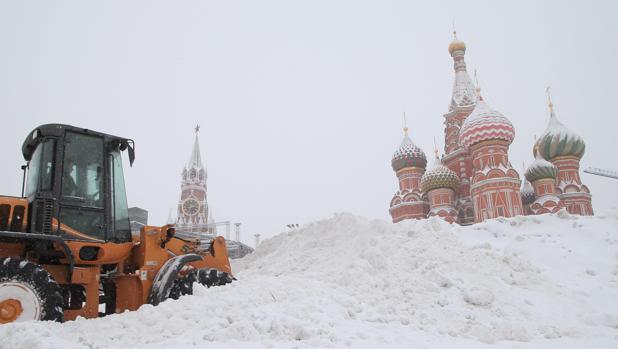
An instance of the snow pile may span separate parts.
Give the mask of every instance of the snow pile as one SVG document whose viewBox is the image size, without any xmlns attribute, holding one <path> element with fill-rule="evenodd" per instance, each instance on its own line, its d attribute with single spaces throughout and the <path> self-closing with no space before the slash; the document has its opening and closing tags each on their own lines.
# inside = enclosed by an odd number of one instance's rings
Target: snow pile
<svg viewBox="0 0 618 349">
<path fill-rule="evenodd" d="M 137 311 L 91 320 L 80 320 L 63 324 L 49 323 L 21 323 L 0 326 L 0 348 L 110 348 L 223 347 L 227 348 L 381 346 L 408 348 L 412 344 L 430 347 L 495 345 L 500 347 L 525 346 L 607 346 L 618 339 L 618 211 L 608 215 L 593 217 L 575 217 L 565 214 L 499 219 L 468 227 L 450 225 L 438 219 L 432 219 L 394 224 L 343 214 L 308 225 L 299 230 L 264 241 L 255 252 L 235 265 L 238 281 L 227 286 L 208 289 L 196 285 L 196 295 L 162 303 L 159 307 L 144 306 Z"/>
</svg>

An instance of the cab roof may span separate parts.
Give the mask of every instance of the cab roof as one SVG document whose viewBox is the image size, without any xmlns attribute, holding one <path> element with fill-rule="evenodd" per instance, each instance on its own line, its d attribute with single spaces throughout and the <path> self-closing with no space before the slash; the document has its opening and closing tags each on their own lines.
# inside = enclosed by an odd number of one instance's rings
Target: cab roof
<svg viewBox="0 0 618 349">
<path fill-rule="evenodd" d="M 129 146 L 129 144 L 133 144 L 133 140 L 126 138 L 120 137 L 70 125 L 62 124 L 45 124 L 35 128 L 34 130 L 30 132 L 24 141 L 22 147 L 22 153 L 25 160 L 29 162 L 39 142 L 47 137 L 60 138 L 64 137 L 66 131 L 69 131 L 77 133 L 98 136 L 104 138 L 106 143 L 116 141 L 121 145 Z"/>
</svg>

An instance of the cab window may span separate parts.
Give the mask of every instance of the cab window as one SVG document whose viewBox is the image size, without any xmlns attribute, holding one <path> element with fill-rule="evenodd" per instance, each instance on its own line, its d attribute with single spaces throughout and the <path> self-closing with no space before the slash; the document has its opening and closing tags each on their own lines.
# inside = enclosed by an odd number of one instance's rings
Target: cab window
<svg viewBox="0 0 618 349">
<path fill-rule="evenodd" d="M 62 197 L 67 200 L 81 203 L 91 207 L 103 208 L 104 203 L 103 156 L 103 139 L 93 136 L 67 132 L 65 150 L 62 181 Z"/>
<path fill-rule="evenodd" d="M 110 166 L 112 178 L 112 193 L 111 198 L 113 230 L 113 238 L 118 241 L 131 241 L 131 233 L 130 229 L 128 207 L 123 173 L 121 153 L 116 150 L 111 153 L 109 157 L 110 161 Z"/>
<path fill-rule="evenodd" d="M 41 143 L 40 143 L 33 154 L 28 166 L 27 189 L 26 196 L 29 197 L 35 194 L 38 190 L 47 191 L 52 189 L 55 142 L 52 138 Z"/>
</svg>

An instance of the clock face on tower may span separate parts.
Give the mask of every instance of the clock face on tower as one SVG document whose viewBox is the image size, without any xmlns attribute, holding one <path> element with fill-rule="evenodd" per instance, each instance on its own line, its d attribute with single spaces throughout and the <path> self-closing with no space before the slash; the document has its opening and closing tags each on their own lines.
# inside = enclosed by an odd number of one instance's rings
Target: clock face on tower
<svg viewBox="0 0 618 349">
<path fill-rule="evenodd" d="M 198 201 L 192 198 L 189 198 L 183 201 L 182 207 L 183 213 L 189 216 L 193 216 L 197 214 L 199 210 L 200 205 Z"/>
</svg>

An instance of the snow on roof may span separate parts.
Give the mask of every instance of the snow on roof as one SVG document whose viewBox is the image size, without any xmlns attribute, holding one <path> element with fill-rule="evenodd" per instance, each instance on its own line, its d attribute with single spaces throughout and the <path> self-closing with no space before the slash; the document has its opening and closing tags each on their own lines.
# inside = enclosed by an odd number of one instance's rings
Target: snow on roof
<svg viewBox="0 0 618 349">
<path fill-rule="evenodd" d="M 421 178 L 420 184 L 423 191 L 427 192 L 433 189 L 442 188 L 449 188 L 456 190 L 460 183 L 459 178 L 456 173 L 449 169 L 447 166 L 443 165 L 441 160 L 437 156 L 434 160 L 434 163 L 431 169 L 425 172 Z"/>
<path fill-rule="evenodd" d="M 455 71 L 455 80 L 454 80 L 452 96 L 450 106 L 450 111 L 457 107 L 461 107 L 474 105 L 476 101 L 475 88 L 473 83 L 470 77 L 465 69 L 463 70 Z"/>
<path fill-rule="evenodd" d="M 483 98 L 479 95 L 474 109 L 470 115 L 465 119 L 460 132 L 460 143 L 467 148 L 472 145 L 485 140 L 500 139 L 510 142 L 512 142 L 515 136 L 515 130 L 510 120 L 501 113 L 493 109 L 485 102 Z"/>
<path fill-rule="evenodd" d="M 392 157 L 392 165 L 394 170 L 397 171 L 400 169 L 411 166 L 420 167 L 425 167 L 427 162 L 425 153 L 422 149 L 412 142 L 409 136 L 406 133 L 401 144 L 397 150 L 394 153 Z"/>
<path fill-rule="evenodd" d="M 548 161 L 543 158 L 540 153 L 537 152 L 535 159 L 525 173 L 525 177 L 531 182 L 546 178 L 555 179 L 558 173 L 558 168 L 554 165 Z"/>
<path fill-rule="evenodd" d="M 546 194 L 536 198 L 534 202 L 536 204 L 543 206 L 546 202 L 551 201 L 558 203 L 560 200 L 558 196 L 550 194 Z"/>
<path fill-rule="evenodd" d="M 585 151 L 585 143 L 581 137 L 564 126 L 557 117 L 552 107 L 550 113 L 550 119 L 547 128 L 536 143 L 533 152 L 536 156 L 536 147 L 538 146 L 543 157 L 547 159 L 552 159 L 558 156 L 572 155 L 573 156 L 582 157 Z"/>
</svg>

